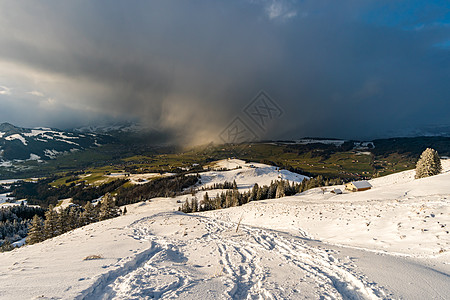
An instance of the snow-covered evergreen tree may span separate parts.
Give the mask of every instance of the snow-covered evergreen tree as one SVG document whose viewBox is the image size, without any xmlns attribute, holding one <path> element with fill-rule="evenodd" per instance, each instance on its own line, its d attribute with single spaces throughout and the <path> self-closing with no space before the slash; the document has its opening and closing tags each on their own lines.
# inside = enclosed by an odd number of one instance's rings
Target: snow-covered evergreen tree
<svg viewBox="0 0 450 300">
<path fill-rule="evenodd" d="M 233 180 L 232 190 L 233 188 L 233 190 L 237 190 L 238 189 L 237 184 L 235 180 Z"/>
<path fill-rule="evenodd" d="M 271 199 L 275 198 L 277 186 L 277 184 L 272 181 L 271 181 L 267 195 L 268 200 L 269 199 Z"/>
<path fill-rule="evenodd" d="M 11 251 L 15 248 L 14 247 L 8 239 L 6 239 L 0 247 L 0 252 L 4 252 Z"/>
<path fill-rule="evenodd" d="M 55 206 L 51 205 L 48 207 L 48 211 L 45 214 L 44 231 L 44 235 L 46 239 L 51 238 L 58 235 L 58 214 L 54 211 L 54 207 Z"/>
<path fill-rule="evenodd" d="M 80 225 L 82 226 L 90 224 L 98 221 L 99 218 L 98 211 L 89 200 L 84 207 L 84 210 L 82 214 L 81 215 Z"/>
<path fill-rule="evenodd" d="M 64 233 L 70 230 L 69 222 L 68 218 L 69 214 L 68 209 L 61 209 L 57 214 L 57 230 L 55 235 L 59 235 Z"/>
<path fill-rule="evenodd" d="M 35 215 L 32 220 L 27 239 L 26 238 L 26 243 L 29 244 L 34 244 L 43 241 L 44 239 L 45 241 L 44 230 L 41 218 L 37 215 Z"/>
<path fill-rule="evenodd" d="M 205 210 L 206 211 L 215 209 L 213 201 L 210 199 L 208 194 L 207 191 L 204 195 L 203 199 L 201 203 L 201 210 Z"/>
<path fill-rule="evenodd" d="M 104 198 L 101 205 L 99 217 L 100 220 L 104 220 L 112 218 L 119 216 L 119 210 L 116 206 L 113 198 L 111 194 L 107 193 Z"/>
<path fill-rule="evenodd" d="M 257 198 L 259 187 L 259 186 L 256 182 L 251 191 L 251 193 L 249 201 L 253 201 L 258 200 Z"/>
<path fill-rule="evenodd" d="M 281 181 L 277 183 L 279 184 L 277 186 L 275 198 L 280 198 L 285 196 L 285 185 L 283 180 L 281 180 Z"/>
<path fill-rule="evenodd" d="M 197 197 L 194 197 L 192 200 L 192 205 L 191 203 L 192 211 L 193 212 L 197 212 L 198 210 L 199 205 Z"/>
<path fill-rule="evenodd" d="M 68 213 L 67 218 L 68 216 L 67 223 L 68 229 L 69 231 L 77 228 L 81 226 L 82 226 L 80 222 L 80 215 L 78 211 L 74 207 L 67 209 L 69 210 Z"/>
<path fill-rule="evenodd" d="M 189 213 L 192 212 L 192 211 L 188 198 L 183 205 L 182 204 L 181 211 L 185 213 Z"/>
<path fill-rule="evenodd" d="M 431 176 L 436 175 L 442 172 L 441 161 L 437 151 L 431 148 L 427 148 L 421 155 L 416 165 L 416 173 L 415 178 L 417 179 Z"/>
</svg>

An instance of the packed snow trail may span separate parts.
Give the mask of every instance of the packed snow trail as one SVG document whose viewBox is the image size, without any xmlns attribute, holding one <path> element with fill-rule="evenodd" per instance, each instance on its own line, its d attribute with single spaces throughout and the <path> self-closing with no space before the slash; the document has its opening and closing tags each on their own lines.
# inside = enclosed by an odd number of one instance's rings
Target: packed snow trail
<svg viewBox="0 0 450 300">
<path fill-rule="evenodd" d="M 236 223 L 220 221 L 200 216 L 190 216 L 178 213 L 166 213 L 139 219 L 130 226 L 133 232 L 133 238 L 151 242 L 151 248 L 136 259 L 136 263 L 127 265 L 111 274 L 107 274 L 98 280 L 96 287 L 86 291 L 82 297 L 86 299 L 151 299 L 155 298 L 170 299 L 178 296 L 184 299 L 198 299 L 201 293 L 206 297 L 220 299 L 297 299 L 310 298 L 333 299 L 375 299 L 384 298 L 386 293 L 374 283 L 369 283 L 342 264 L 333 255 L 333 251 L 324 250 L 308 245 L 308 241 L 297 238 L 287 238 L 278 233 L 248 226 L 240 226 L 236 233 Z M 164 233 L 164 227 L 172 228 L 175 223 L 182 224 L 183 229 L 173 233 Z M 285 275 L 289 278 L 279 278 Z"/>
</svg>

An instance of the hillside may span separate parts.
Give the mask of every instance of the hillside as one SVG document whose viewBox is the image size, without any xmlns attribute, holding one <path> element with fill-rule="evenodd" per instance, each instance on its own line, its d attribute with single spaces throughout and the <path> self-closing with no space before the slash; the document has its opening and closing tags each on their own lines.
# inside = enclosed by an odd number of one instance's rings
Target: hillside
<svg viewBox="0 0 450 300">
<path fill-rule="evenodd" d="M 341 178 L 345 180 L 363 179 L 387 175 L 414 168 L 418 155 L 427 147 L 431 146 L 439 152 L 441 156 L 449 156 L 450 137 L 425 137 L 379 139 L 372 141 L 359 141 L 336 139 L 306 138 L 290 141 L 264 141 L 240 144 L 209 144 L 186 148 L 167 137 L 163 132 L 145 128 L 136 124 L 118 124 L 99 126 L 91 126 L 64 131 L 47 128 L 26 129 L 5 123 L 0 126 L 0 179 L 38 177 L 47 176 L 62 172 L 76 172 L 88 168 L 112 172 L 123 170 L 133 173 L 182 172 L 196 164 L 199 171 L 213 161 L 234 157 L 248 161 L 265 163 L 311 177 L 321 175 L 330 178 Z"/>
<path fill-rule="evenodd" d="M 237 222 L 242 215 L 242 223 L 254 226 L 262 226 L 268 228 L 302 235 L 330 243 L 368 249 L 385 253 L 397 253 L 404 256 L 419 257 L 443 257 L 450 258 L 450 185 L 450 160 L 443 160 L 444 173 L 436 176 L 415 180 L 413 170 L 374 179 L 369 181 L 374 186 L 371 190 L 357 193 L 345 192 L 339 196 L 329 192 L 336 187 L 344 190 L 344 186 L 336 186 L 312 189 L 296 196 L 252 202 L 244 206 L 221 210 L 206 212 L 205 215 L 218 219 Z"/>
<path fill-rule="evenodd" d="M 193 196 L 187 195 L 171 198 L 157 198 L 150 201 L 127 206 L 128 213 L 124 216 L 89 225 L 38 244 L 23 247 L 0 255 L 1 297 L 5 299 L 23 298 L 130 299 L 162 298 L 199 299 L 306 299 L 352 299 L 427 298 L 444 299 L 450 292 L 448 281 L 450 270 L 450 239 L 448 234 L 450 189 L 447 183 L 450 178 L 450 162 L 443 160 L 444 174 L 414 181 L 412 172 L 408 171 L 372 180 L 373 189 L 363 192 L 334 195 L 317 188 L 295 196 L 255 202 L 239 207 L 187 215 L 176 211 L 181 202 Z M 233 169 L 230 171 L 213 171 L 217 182 L 221 172 L 224 180 L 235 179 L 241 189 L 255 183 L 262 184 L 265 179 L 249 171 L 272 167 L 257 164 L 247 168 L 239 161 L 224 161 L 217 166 Z M 98 254 L 99 259 L 88 260 L 84 258 Z M 16 287 L 20 280 L 21 288 Z"/>
<path fill-rule="evenodd" d="M 2 123 L 0 126 L 0 163 L 4 166 L 10 165 L 13 160 L 47 160 L 52 159 L 60 154 L 73 152 L 100 145 L 112 140 L 106 136 L 93 133 L 78 133 L 59 130 L 58 129 L 38 127 L 39 128 L 25 128 L 17 127 L 8 123 Z"/>
</svg>

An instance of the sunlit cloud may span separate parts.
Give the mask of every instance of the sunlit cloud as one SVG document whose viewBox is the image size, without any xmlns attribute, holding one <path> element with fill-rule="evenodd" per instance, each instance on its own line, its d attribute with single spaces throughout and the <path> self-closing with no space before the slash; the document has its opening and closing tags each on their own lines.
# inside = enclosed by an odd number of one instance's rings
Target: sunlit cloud
<svg viewBox="0 0 450 300">
<path fill-rule="evenodd" d="M 291 8 L 286 2 L 282 1 L 272 0 L 270 4 L 269 2 L 266 7 L 266 11 L 270 19 L 289 19 L 294 17 L 297 15 L 297 11 Z"/>
<path fill-rule="evenodd" d="M 298 14 L 297 8 L 295 6 L 295 2 L 288 0 L 251 0 L 251 2 L 256 4 L 262 6 L 265 14 L 270 20 L 287 20 L 296 17 Z M 306 14 L 301 14 L 304 16 Z"/>
<path fill-rule="evenodd" d="M 30 91 L 32 92 L 27 92 L 28 94 L 38 97 L 45 97 L 45 96 L 42 92 L 36 91 Z"/>
<path fill-rule="evenodd" d="M 4 86 L 0 86 L 0 95 L 11 95 L 11 91 L 8 87 Z"/>
</svg>

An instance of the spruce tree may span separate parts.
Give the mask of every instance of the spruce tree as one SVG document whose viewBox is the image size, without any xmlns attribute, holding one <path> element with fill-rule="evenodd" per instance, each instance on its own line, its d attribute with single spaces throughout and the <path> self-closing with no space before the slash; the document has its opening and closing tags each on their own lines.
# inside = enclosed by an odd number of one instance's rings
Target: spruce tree
<svg viewBox="0 0 450 300">
<path fill-rule="evenodd" d="M 193 212 L 194 201 L 192 199 L 192 203 L 190 203 L 189 199 L 186 199 L 185 203 L 182 205 L 181 210 L 181 211 L 185 213 L 189 213 Z"/>
<path fill-rule="evenodd" d="M 100 220 L 104 220 L 116 217 L 119 215 L 118 209 L 115 204 L 113 197 L 108 193 L 107 193 L 104 198 L 101 205 L 99 218 Z"/>
<path fill-rule="evenodd" d="M 416 165 L 416 173 L 415 178 L 417 179 L 431 176 L 436 175 L 442 172 L 442 168 L 440 158 L 437 151 L 431 148 L 427 148 L 421 155 Z"/>
<path fill-rule="evenodd" d="M 56 224 L 57 228 L 56 233 L 55 235 L 59 235 L 64 233 L 70 230 L 69 227 L 68 213 L 68 209 L 67 208 L 65 209 L 61 209 L 57 214 L 57 220 Z"/>
<path fill-rule="evenodd" d="M 58 235 L 58 215 L 54 210 L 54 206 L 50 205 L 47 212 L 45 213 L 44 232 L 45 239 L 48 239 Z"/>
<path fill-rule="evenodd" d="M 208 194 L 207 191 L 204 195 L 203 199 L 201 203 L 201 210 L 206 211 L 215 209 L 213 201 L 210 199 Z"/>
<path fill-rule="evenodd" d="M 271 199 L 275 198 L 276 194 L 277 184 L 272 181 L 271 181 L 267 195 L 267 199 Z"/>
<path fill-rule="evenodd" d="M 254 200 L 262 200 L 263 198 L 263 187 L 261 188 L 258 187 L 256 195 L 256 199 Z"/>
<path fill-rule="evenodd" d="M 217 192 L 216 195 L 216 196 L 213 202 L 214 208 L 215 209 L 220 209 L 221 207 L 221 198 Z"/>
<path fill-rule="evenodd" d="M 285 196 L 285 191 L 284 182 L 282 179 L 281 181 L 277 183 L 279 184 L 277 186 L 275 198 L 280 198 Z"/>
<path fill-rule="evenodd" d="M 198 201 L 196 197 L 194 197 L 191 202 L 192 204 L 191 203 L 192 212 L 197 212 L 198 210 Z"/>
<path fill-rule="evenodd" d="M 29 230 L 28 235 L 26 239 L 26 243 L 29 244 L 34 244 L 42 241 L 45 240 L 43 226 L 41 218 L 37 215 L 35 215 L 32 220 L 30 229 Z"/>
<path fill-rule="evenodd" d="M 77 210 L 73 207 L 71 208 L 69 208 L 68 214 L 67 218 L 68 217 L 67 221 L 68 231 L 73 230 L 83 225 L 80 222 L 80 216 Z"/>
<path fill-rule="evenodd" d="M 98 211 L 89 200 L 84 207 L 84 210 L 82 214 L 81 215 L 81 224 L 82 226 L 90 224 L 98 221 Z"/>
<path fill-rule="evenodd" d="M 259 187 L 257 183 L 256 182 L 251 191 L 251 196 L 250 194 L 249 201 L 259 200 L 257 198 Z"/>
<path fill-rule="evenodd" d="M 14 250 L 14 247 L 8 239 L 5 239 L 3 243 L 0 247 L 0 252 L 5 252 Z"/>
<path fill-rule="evenodd" d="M 237 184 L 235 180 L 233 180 L 232 190 L 233 188 L 233 190 L 237 190 L 238 189 Z"/>
</svg>

